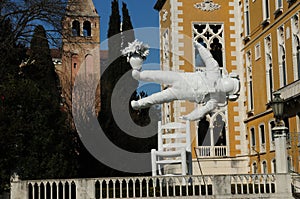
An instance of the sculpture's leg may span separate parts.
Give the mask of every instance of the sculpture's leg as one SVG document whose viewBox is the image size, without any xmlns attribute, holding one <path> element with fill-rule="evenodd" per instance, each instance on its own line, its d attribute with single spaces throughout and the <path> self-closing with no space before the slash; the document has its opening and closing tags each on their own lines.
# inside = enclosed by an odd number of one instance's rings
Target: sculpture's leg
<svg viewBox="0 0 300 199">
<path fill-rule="evenodd" d="M 132 73 L 132 75 L 134 79 L 149 82 L 155 82 L 160 84 L 164 84 L 171 85 L 175 82 L 183 78 L 176 72 L 170 71 L 154 71 L 156 70 L 143 71 L 141 72 L 137 70 L 133 70 Z"/>
<path fill-rule="evenodd" d="M 211 87 L 215 86 L 215 83 L 217 79 L 221 78 L 220 70 L 218 62 L 215 60 L 210 52 L 210 51 L 200 44 L 195 41 L 194 44 L 198 51 L 206 67 L 206 76 L 209 82 L 210 86 Z"/>
<path fill-rule="evenodd" d="M 198 51 L 202 59 L 203 60 L 206 67 L 206 71 L 219 71 L 219 67 L 218 63 L 213 57 L 209 50 L 197 42 L 195 40 L 194 44 Z"/>
<path fill-rule="evenodd" d="M 131 105 L 133 109 L 140 109 L 149 107 L 152 105 L 156 104 L 160 104 L 173 101 L 177 99 L 176 95 L 176 90 L 172 89 L 173 88 L 169 88 L 167 89 L 157 93 L 152 94 L 152 95 L 141 99 L 137 101 L 131 101 Z"/>
</svg>

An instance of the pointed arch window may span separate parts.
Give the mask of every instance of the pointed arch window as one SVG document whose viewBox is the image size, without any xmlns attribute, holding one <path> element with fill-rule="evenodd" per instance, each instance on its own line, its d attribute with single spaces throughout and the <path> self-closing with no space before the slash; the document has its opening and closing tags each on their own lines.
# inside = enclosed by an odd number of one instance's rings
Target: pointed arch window
<svg viewBox="0 0 300 199">
<path fill-rule="evenodd" d="M 79 21 L 75 20 L 72 22 L 72 36 L 80 36 L 80 25 Z"/>
<path fill-rule="evenodd" d="M 211 116 L 207 116 L 207 117 L 199 121 L 198 126 L 198 143 L 200 156 L 215 156 L 219 157 L 228 155 L 227 147 L 226 122 L 224 111 L 218 111 L 216 112 L 211 114 Z"/>
<path fill-rule="evenodd" d="M 273 120 L 269 122 L 269 134 L 270 140 L 269 138 L 270 142 L 270 151 L 276 150 L 275 149 L 275 141 L 274 132 L 273 134 L 272 130 L 275 126 L 275 121 Z"/>
<path fill-rule="evenodd" d="M 249 14 L 250 16 L 249 9 L 249 0 L 246 0 L 244 6 L 244 12 L 245 28 L 245 35 L 246 37 L 249 36 L 250 32 L 250 18 Z"/>
<path fill-rule="evenodd" d="M 262 163 L 262 173 L 265 174 L 267 173 L 267 163 L 268 162 L 264 161 Z"/>
<path fill-rule="evenodd" d="M 84 37 L 88 37 L 91 36 L 91 22 L 87 21 L 84 21 L 83 26 L 83 35 Z"/>
<path fill-rule="evenodd" d="M 208 48 L 216 61 L 217 61 L 220 67 L 224 67 L 224 44 L 223 46 L 224 41 L 223 34 L 224 28 L 224 24 L 220 23 L 194 23 L 192 28 L 193 30 L 193 34 L 194 40 Z M 205 70 L 205 66 L 196 48 L 194 48 L 194 56 L 195 54 L 194 60 L 195 70 Z"/>
<path fill-rule="evenodd" d="M 299 15 L 297 14 L 293 16 L 291 20 L 292 28 L 292 34 L 293 40 L 292 44 L 293 60 L 294 72 L 295 70 L 294 77 L 294 81 L 300 79 L 300 41 L 299 24 Z"/>
<path fill-rule="evenodd" d="M 262 25 L 265 26 L 269 24 L 270 16 L 269 0 L 262 0 L 262 2 L 263 6 L 262 4 L 263 12 L 263 20 Z"/>
<path fill-rule="evenodd" d="M 250 139 L 251 143 L 251 149 L 255 149 L 256 145 L 256 141 L 255 130 L 256 129 L 252 128 L 250 130 L 250 137 L 251 141 Z"/>
<path fill-rule="evenodd" d="M 265 126 L 266 125 L 262 124 L 258 126 L 260 127 L 259 128 L 260 144 L 260 152 L 262 153 L 266 152 L 266 141 L 265 130 Z"/>
<path fill-rule="evenodd" d="M 257 173 L 257 165 L 255 161 L 252 165 L 252 173 L 255 174 Z"/>
<path fill-rule="evenodd" d="M 266 75 L 267 95 L 267 99 L 270 101 L 272 97 L 272 93 L 274 89 L 273 87 L 274 83 L 273 73 L 272 56 L 272 45 L 271 36 L 267 36 L 265 39 L 265 61 Z"/>
<path fill-rule="evenodd" d="M 276 173 L 276 159 L 272 159 L 271 165 L 272 167 L 271 166 L 272 170 L 272 173 Z"/>
<path fill-rule="evenodd" d="M 280 26 L 277 31 L 278 38 L 277 36 L 278 42 L 278 59 L 280 75 L 280 87 L 286 86 L 287 84 L 287 74 L 286 59 L 285 42 L 284 27 L 282 26 Z"/>
<path fill-rule="evenodd" d="M 248 99 L 248 110 L 249 112 L 253 111 L 254 107 L 254 98 L 253 87 L 252 70 L 252 56 L 250 51 L 249 50 L 246 54 L 246 58 L 247 78 L 247 83 Z"/>
</svg>

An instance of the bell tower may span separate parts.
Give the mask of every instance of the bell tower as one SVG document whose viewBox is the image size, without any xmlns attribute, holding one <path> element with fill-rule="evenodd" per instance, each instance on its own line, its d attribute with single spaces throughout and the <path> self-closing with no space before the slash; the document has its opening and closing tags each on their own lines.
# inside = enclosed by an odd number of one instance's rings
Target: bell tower
<svg viewBox="0 0 300 199">
<path fill-rule="evenodd" d="M 62 51 L 62 67 L 59 75 L 61 81 L 63 93 L 68 108 L 71 108 L 72 100 L 72 91 L 75 80 L 79 75 L 86 75 L 87 79 L 91 76 L 100 75 L 100 18 L 96 10 L 92 0 L 69 0 L 67 6 L 65 15 L 62 21 L 62 34 L 63 40 Z M 100 109 L 100 86 L 99 84 L 95 92 L 96 96 L 96 107 L 97 113 Z"/>
</svg>

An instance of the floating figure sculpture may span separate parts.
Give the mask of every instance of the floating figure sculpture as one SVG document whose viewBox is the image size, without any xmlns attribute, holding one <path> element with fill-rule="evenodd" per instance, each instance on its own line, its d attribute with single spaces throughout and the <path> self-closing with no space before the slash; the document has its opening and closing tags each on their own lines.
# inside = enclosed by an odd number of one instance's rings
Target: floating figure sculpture
<svg viewBox="0 0 300 199">
<path fill-rule="evenodd" d="M 188 72 L 188 73 L 169 71 L 153 71 L 149 70 L 141 71 L 143 61 L 149 53 L 148 46 L 144 46 L 141 42 L 136 41 L 130 43 L 128 47 L 123 50 L 123 54 L 128 56 L 128 60 L 133 68 L 132 75 L 134 79 L 144 81 L 157 83 L 167 85 L 168 88 L 144 98 L 136 101 L 131 101 L 131 105 L 133 109 L 140 109 L 149 107 L 155 104 L 160 104 L 177 100 L 187 100 L 204 105 L 196 109 L 187 115 L 181 117 L 182 119 L 189 120 L 197 120 L 202 118 L 207 114 L 215 109 L 220 103 L 224 104 L 228 100 L 234 100 L 238 98 L 238 94 L 240 87 L 238 76 L 232 73 L 228 75 L 221 74 L 219 66 L 217 62 L 206 48 L 195 41 L 194 44 L 198 51 L 206 67 L 206 71 L 196 72 Z"/>
</svg>

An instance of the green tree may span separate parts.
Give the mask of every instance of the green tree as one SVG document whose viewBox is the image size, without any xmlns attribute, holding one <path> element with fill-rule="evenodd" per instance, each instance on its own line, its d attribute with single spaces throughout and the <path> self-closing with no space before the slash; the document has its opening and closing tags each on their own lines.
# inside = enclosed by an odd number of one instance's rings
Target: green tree
<svg viewBox="0 0 300 199">
<path fill-rule="evenodd" d="M 122 3 L 122 23 L 123 41 L 123 48 L 127 46 L 128 44 L 128 42 L 132 42 L 136 39 L 135 38 L 133 27 L 131 20 L 131 18 L 129 14 L 129 12 L 127 8 L 127 4 L 123 2 Z"/>
<path fill-rule="evenodd" d="M 110 64 L 112 62 L 121 55 L 121 33 L 121 17 L 119 11 L 119 5 L 118 0 L 113 0 L 111 3 L 111 14 L 109 20 L 109 26 L 107 35 L 108 41 L 109 51 L 108 55 Z"/>
<path fill-rule="evenodd" d="M 30 52 L 29 58 L 26 62 L 31 63 L 23 67 L 23 71 L 27 77 L 34 81 L 39 85 L 41 89 L 46 90 L 51 94 L 54 105 L 57 105 L 60 99 L 59 90 L 58 92 L 59 81 L 58 77 L 55 71 L 54 64 L 53 64 L 49 46 L 46 32 L 42 25 L 38 25 L 35 29 L 30 44 Z"/>
<path fill-rule="evenodd" d="M 0 61 L 0 69 L 7 68 L 15 68 L 7 73 L 4 81 L 0 81 L 0 149 L 2 152 L 0 154 L 0 193 L 9 188 L 9 182 L 11 174 L 16 173 L 23 179 L 59 178 L 72 177 L 76 176 L 77 166 L 77 157 L 75 144 L 74 140 L 76 137 L 66 124 L 66 119 L 64 114 L 60 109 L 59 98 L 58 100 L 59 92 L 53 65 L 51 59 L 43 60 L 50 57 L 45 52 L 50 53 L 48 44 L 46 41 L 45 34 L 37 34 L 44 31 L 42 27 L 38 27 L 32 41 L 32 49 L 30 55 L 30 59 L 34 58 L 35 62 L 27 62 L 29 65 L 24 64 L 21 71 L 19 67 L 20 62 L 24 57 L 23 53 L 26 49 L 16 44 L 10 45 L 10 51 L 15 57 L 15 59 L 8 59 Z M 35 40 L 39 40 L 41 47 L 45 50 L 41 52 L 34 47 Z M 41 40 L 34 38 L 40 36 L 45 37 Z M 9 36 L 10 32 L 6 31 L 6 36 Z M 45 55 L 39 57 L 40 53 Z M 4 49 L 0 48 L 1 52 Z M 4 38 L 0 37 L 0 40 Z"/>
<path fill-rule="evenodd" d="M 102 88 L 101 91 L 102 95 L 101 102 L 101 110 L 99 114 L 99 122 L 106 135 L 114 144 L 123 149 L 134 152 L 149 152 L 151 148 L 155 148 L 155 137 L 148 139 L 142 139 L 131 136 L 121 130 L 116 123 L 113 117 L 111 104 L 112 94 L 117 83 L 124 74 L 131 70 L 131 66 L 127 61 L 126 57 L 120 55 L 120 47 L 123 43 L 123 48 L 128 45 L 128 42 L 133 42 L 135 37 L 129 13 L 126 3 L 122 3 L 122 14 L 123 18 L 122 29 L 122 34 L 120 34 L 120 17 L 118 9 L 118 0 L 112 0 L 112 13 L 110 18 L 108 34 L 109 61 L 110 65 L 103 68 L 104 72 L 101 78 L 101 84 Z M 135 90 L 130 99 L 125 99 L 121 96 L 118 103 L 122 106 L 128 106 L 128 110 L 134 122 L 140 126 L 144 126 L 148 124 L 150 120 L 148 115 L 149 109 L 138 111 L 132 110 L 129 103 L 132 99 L 137 99 L 139 96 Z M 105 176 L 120 176 L 137 175 L 114 170 L 102 164 L 102 168 L 98 175 Z M 132 78 L 125 80 L 127 81 L 125 86 L 132 85 L 138 86 L 138 82 Z"/>
</svg>

